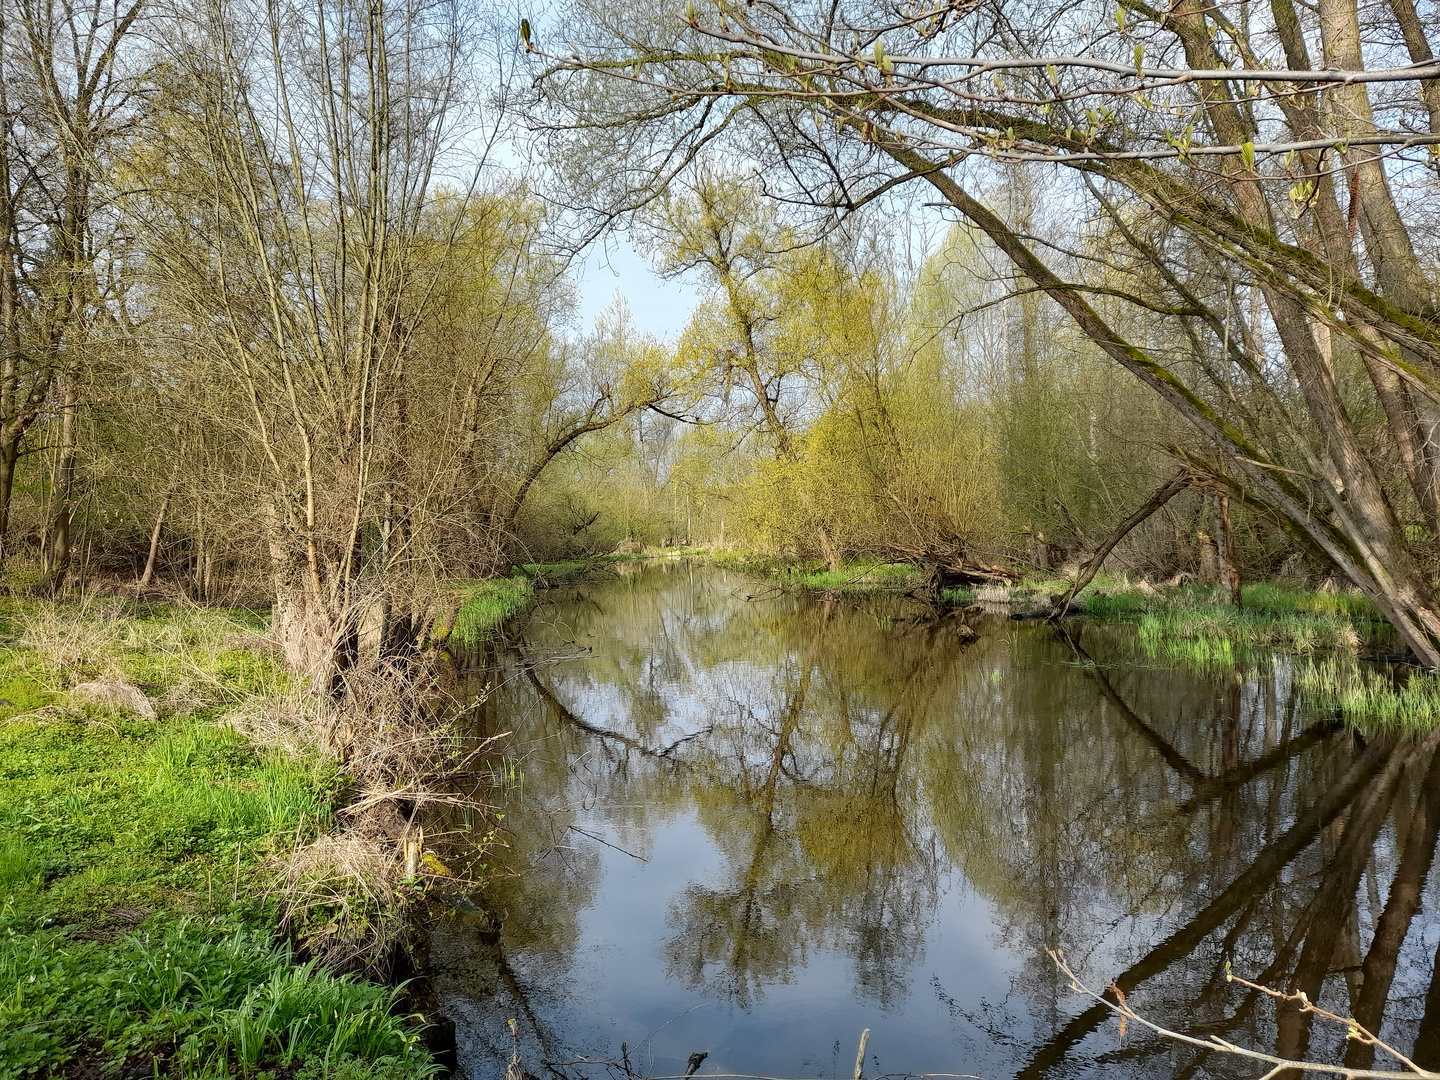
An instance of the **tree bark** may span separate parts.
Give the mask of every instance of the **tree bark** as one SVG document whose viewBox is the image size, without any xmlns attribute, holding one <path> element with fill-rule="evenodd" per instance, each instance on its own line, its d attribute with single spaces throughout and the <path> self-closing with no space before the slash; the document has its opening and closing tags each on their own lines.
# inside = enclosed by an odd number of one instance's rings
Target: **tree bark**
<svg viewBox="0 0 1440 1080">
<path fill-rule="evenodd" d="M 144 589 L 150 584 L 154 573 L 165 519 L 170 497 L 168 491 L 163 498 L 158 512 L 150 541 L 146 564 L 139 582 L 139 588 Z"/>
<path fill-rule="evenodd" d="M 1238 612 L 1242 607 L 1241 578 L 1235 554 L 1235 544 L 1230 512 L 1230 500 L 1227 494 L 1222 493 L 1216 496 L 1217 508 L 1217 533 L 1216 538 L 1221 580 L 1229 595 L 1232 604 Z"/>
<path fill-rule="evenodd" d="M 74 508 L 73 501 L 78 439 L 78 393 L 77 378 L 73 373 L 62 380 L 62 395 L 60 405 L 60 425 L 54 503 L 50 526 L 50 570 L 40 589 L 47 595 L 56 595 L 63 587 L 73 559 L 72 529 Z"/>
<path fill-rule="evenodd" d="M 1326 445 L 1325 471 L 1333 473 L 1328 482 L 1302 486 L 1268 460 L 1266 452 L 1155 359 L 1116 332 L 1077 289 L 1063 282 L 1002 219 L 970 195 L 943 168 L 893 140 L 883 146 L 892 158 L 930 183 L 944 198 L 989 237 L 1021 271 L 1056 301 L 1095 344 L 1171 404 L 1223 453 L 1243 479 L 1247 500 L 1264 504 L 1323 551 L 1347 577 L 1371 598 L 1408 644 L 1424 667 L 1440 669 L 1440 606 L 1374 474 L 1358 446 L 1354 430 L 1340 402 L 1332 374 L 1324 368 L 1297 301 L 1277 290 L 1270 290 L 1271 310 L 1291 364 Z M 1329 515 L 1315 513 L 1317 497 L 1329 508 Z"/>
<path fill-rule="evenodd" d="M 3 570 L 10 548 L 10 515 L 14 481 L 19 452 L 19 440 L 9 437 L 9 430 L 0 430 L 0 570 Z"/>
</svg>

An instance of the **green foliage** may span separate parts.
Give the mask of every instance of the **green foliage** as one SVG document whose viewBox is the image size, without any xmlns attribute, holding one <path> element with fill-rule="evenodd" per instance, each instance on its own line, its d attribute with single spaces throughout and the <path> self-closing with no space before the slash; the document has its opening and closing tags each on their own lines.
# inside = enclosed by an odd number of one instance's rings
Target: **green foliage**
<svg viewBox="0 0 1440 1080">
<path fill-rule="evenodd" d="M 393 1016 L 394 991 L 300 964 L 271 935 L 275 916 L 264 898 L 270 856 L 328 826 L 338 776 L 334 766 L 309 756 L 286 756 L 255 745 L 224 724 L 225 708 L 254 690 L 288 686 L 248 614 L 106 603 L 102 605 L 10 605 L 0 623 L 17 646 L 0 653 L 0 673 L 15 705 L 0 716 L 0 1080 L 49 1074 L 78 1056 L 109 1066 L 164 1057 L 164 1069 L 188 1076 L 260 1076 L 283 1068 L 317 1080 L 340 1077 L 392 1080 L 423 1077 L 434 1071 L 407 1020 Z M 152 719 L 97 708 L 68 706 L 55 690 L 92 673 L 147 675 L 142 685 L 186 710 Z M 57 665 L 83 644 L 86 654 L 79 675 Z"/>
<path fill-rule="evenodd" d="M 1031 291 L 1005 298 L 1009 283 L 994 273 L 998 252 L 975 228 L 957 223 L 920 270 L 907 313 L 912 348 L 972 402 L 986 433 L 982 457 L 962 461 L 972 469 L 992 469 L 995 511 L 1004 518 L 1012 548 L 1026 535 L 1071 548 L 1085 537 L 1100 537 L 1156 484 L 1151 477 L 1173 468 L 1158 448 L 1179 426 L 1152 394 L 1081 337 L 1059 309 Z M 1026 175 L 1017 170 L 1006 175 L 1004 188 L 994 198 L 1021 222 L 1037 214 L 1035 192 Z M 973 312 L 957 320 L 956 311 Z"/>
<path fill-rule="evenodd" d="M 453 623 L 446 636 L 460 645 L 471 645 L 486 639 L 503 621 L 523 608 L 533 595 L 533 585 L 529 578 L 517 576 L 469 583 L 464 586 L 465 597 L 456 613 Z"/>
<path fill-rule="evenodd" d="M 269 934 L 234 913 L 206 920 L 153 917 L 143 928 L 108 941 L 77 941 L 54 929 L 19 931 L 0 919 L 0 986 L 13 988 L 0 997 L 0 1080 L 44 1074 L 81 1054 L 109 1063 L 163 1054 L 187 1076 L 256 1076 L 261 1069 L 288 1068 L 307 1063 L 316 1077 L 339 1075 L 340 1063 L 357 1057 L 371 1062 L 374 1076 L 424 1078 L 435 1070 L 404 1017 L 392 1015 L 397 991 L 325 972 L 312 963 L 296 964 L 287 947 L 273 942 Z"/>
</svg>

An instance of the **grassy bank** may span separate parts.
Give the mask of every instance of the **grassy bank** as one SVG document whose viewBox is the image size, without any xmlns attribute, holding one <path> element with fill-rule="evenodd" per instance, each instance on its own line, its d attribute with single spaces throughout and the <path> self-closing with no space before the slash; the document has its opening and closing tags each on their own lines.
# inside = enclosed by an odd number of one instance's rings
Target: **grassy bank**
<svg viewBox="0 0 1440 1080">
<path fill-rule="evenodd" d="M 1386 624 L 1372 603 L 1356 592 L 1311 590 L 1273 583 L 1254 583 L 1243 586 L 1241 610 L 1235 610 L 1220 587 L 1191 583 L 1173 587 L 1159 587 L 1121 575 L 1102 573 L 1075 599 L 1082 614 L 1097 621 L 1135 625 L 1139 644 L 1149 656 L 1211 665 L 1235 663 L 1259 650 L 1278 649 L 1305 654 L 1328 650 L 1355 652 L 1362 641 L 1385 632 Z M 928 576 L 926 568 L 903 563 L 855 562 L 832 571 L 822 563 L 756 555 L 740 551 L 703 551 L 696 554 L 711 564 L 738 571 L 775 576 L 787 587 L 809 591 L 854 594 L 907 591 L 922 585 Z M 1033 573 L 1010 584 L 982 590 L 942 589 L 941 600 L 966 604 L 976 599 L 1009 604 L 1016 610 L 1047 610 L 1067 593 L 1070 580 Z"/>
<path fill-rule="evenodd" d="M 395 991 L 300 963 L 275 932 L 277 908 L 266 898 L 275 856 L 327 829 L 340 780 L 336 767 L 314 754 L 266 748 L 240 734 L 229 722 L 260 696 L 287 693 L 288 681 L 261 634 L 264 622 L 256 613 L 135 604 L 116 600 L 69 606 L 10 601 L 0 608 L 0 1012 L 0 1080 L 100 1069 L 191 1076 L 417 1077 L 433 1069 L 410 1023 L 394 1015 Z"/>
<path fill-rule="evenodd" d="M 1221 588 L 1191 584 L 1170 590 L 1110 582 L 1083 592 L 1079 600 L 1086 616 L 1101 621 L 1135 624 L 1138 643 L 1147 656 L 1206 666 L 1228 666 L 1243 662 L 1262 650 L 1280 650 L 1307 655 L 1331 650 L 1353 655 L 1364 640 L 1385 629 L 1378 612 L 1364 597 L 1346 592 L 1322 592 L 1266 583 L 1243 586 L 1241 607 L 1238 611 Z"/>
<path fill-rule="evenodd" d="M 449 627 L 436 627 L 436 638 L 462 646 L 474 645 L 489 637 L 500 624 L 524 608 L 534 595 L 534 585 L 530 577 L 518 576 L 465 582 L 456 584 L 457 606 Z"/>
</svg>

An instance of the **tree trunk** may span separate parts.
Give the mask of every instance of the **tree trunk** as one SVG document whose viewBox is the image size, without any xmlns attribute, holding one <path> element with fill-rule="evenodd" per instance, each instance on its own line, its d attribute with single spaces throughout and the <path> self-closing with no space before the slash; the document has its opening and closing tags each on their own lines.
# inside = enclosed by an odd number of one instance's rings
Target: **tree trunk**
<svg viewBox="0 0 1440 1080">
<path fill-rule="evenodd" d="M 146 564 L 139 582 L 139 588 L 143 589 L 149 586 L 154 574 L 164 523 L 170 497 L 168 492 L 162 499 L 150 540 Z"/>
<path fill-rule="evenodd" d="M 73 517 L 73 499 L 77 451 L 78 389 L 76 377 L 72 374 L 63 379 L 60 415 L 60 426 L 54 504 L 50 528 L 50 572 L 41 588 L 47 595 L 56 595 L 63 587 L 73 559 L 72 531 Z"/>
<path fill-rule="evenodd" d="M 838 572 L 842 565 L 842 555 L 840 551 L 834 544 L 825 526 L 817 526 L 817 536 L 822 556 L 826 561 L 828 568 L 831 572 Z"/>
<path fill-rule="evenodd" d="M 1426 668 L 1440 668 L 1440 605 L 1368 463 L 1359 449 L 1355 431 L 1341 405 L 1332 374 L 1323 365 L 1298 303 L 1276 290 L 1266 290 L 1273 319 L 1327 453 L 1319 464 L 1334 477 L 1327 483 L 1301 485 L 1267 460 L 1268 454 L 1154 358 L 1115 331 L 1077 289 L 1060 279 L 1014 231 L 938 166 L 901 144 L 886 144 L 886 150 L 896 161 L 925 178 L 943 197 L 991 239 L 1021 271 L 1056 301 L 1094 343 L 1173 406 L 1224 454 L 1244 486 L 1246 499 L 1267 507 L 1284 522 L 1288 530 L 1322 552 L 1373 601 Z M 1317 499 L 1331 511 L 1327 517 L 1314 512 Z"/>
<path fill-rule="evenodd" d="M 1241 577 L 1236 559 L 1234 536 L 1230 514 L 1230 502 L 1228 494 L 1217 495 L 1217 519 L 1216 542 L 1221 583 L 1229 594 L 1231 602 L 1238 612 L 1242 607 Z"/>
<path fill-rule="evenodd" d="M 19 438 L 10 438 L 7 431 L 0 434 L 0 572 L 3 570 L 10 548 L 10 515 L 15 474 L 19 452 Z"/>
</svg>

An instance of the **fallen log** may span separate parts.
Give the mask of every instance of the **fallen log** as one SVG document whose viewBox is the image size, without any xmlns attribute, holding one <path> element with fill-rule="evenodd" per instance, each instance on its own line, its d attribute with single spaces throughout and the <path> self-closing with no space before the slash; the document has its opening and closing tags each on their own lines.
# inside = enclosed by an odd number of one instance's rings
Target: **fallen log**
<svg viewBox="0 0 1440 1080">
<path fill-rule="evenodd" d="M 1004 567 L 987 565 L 962 560 L 948 561 L 932 560 L 931 572 L 923 588 L 936 592 L 946 588 L 970 588 L 983 585 L 1004 584 L 1018 580 L 1019 574 Z"/>
</svg>

